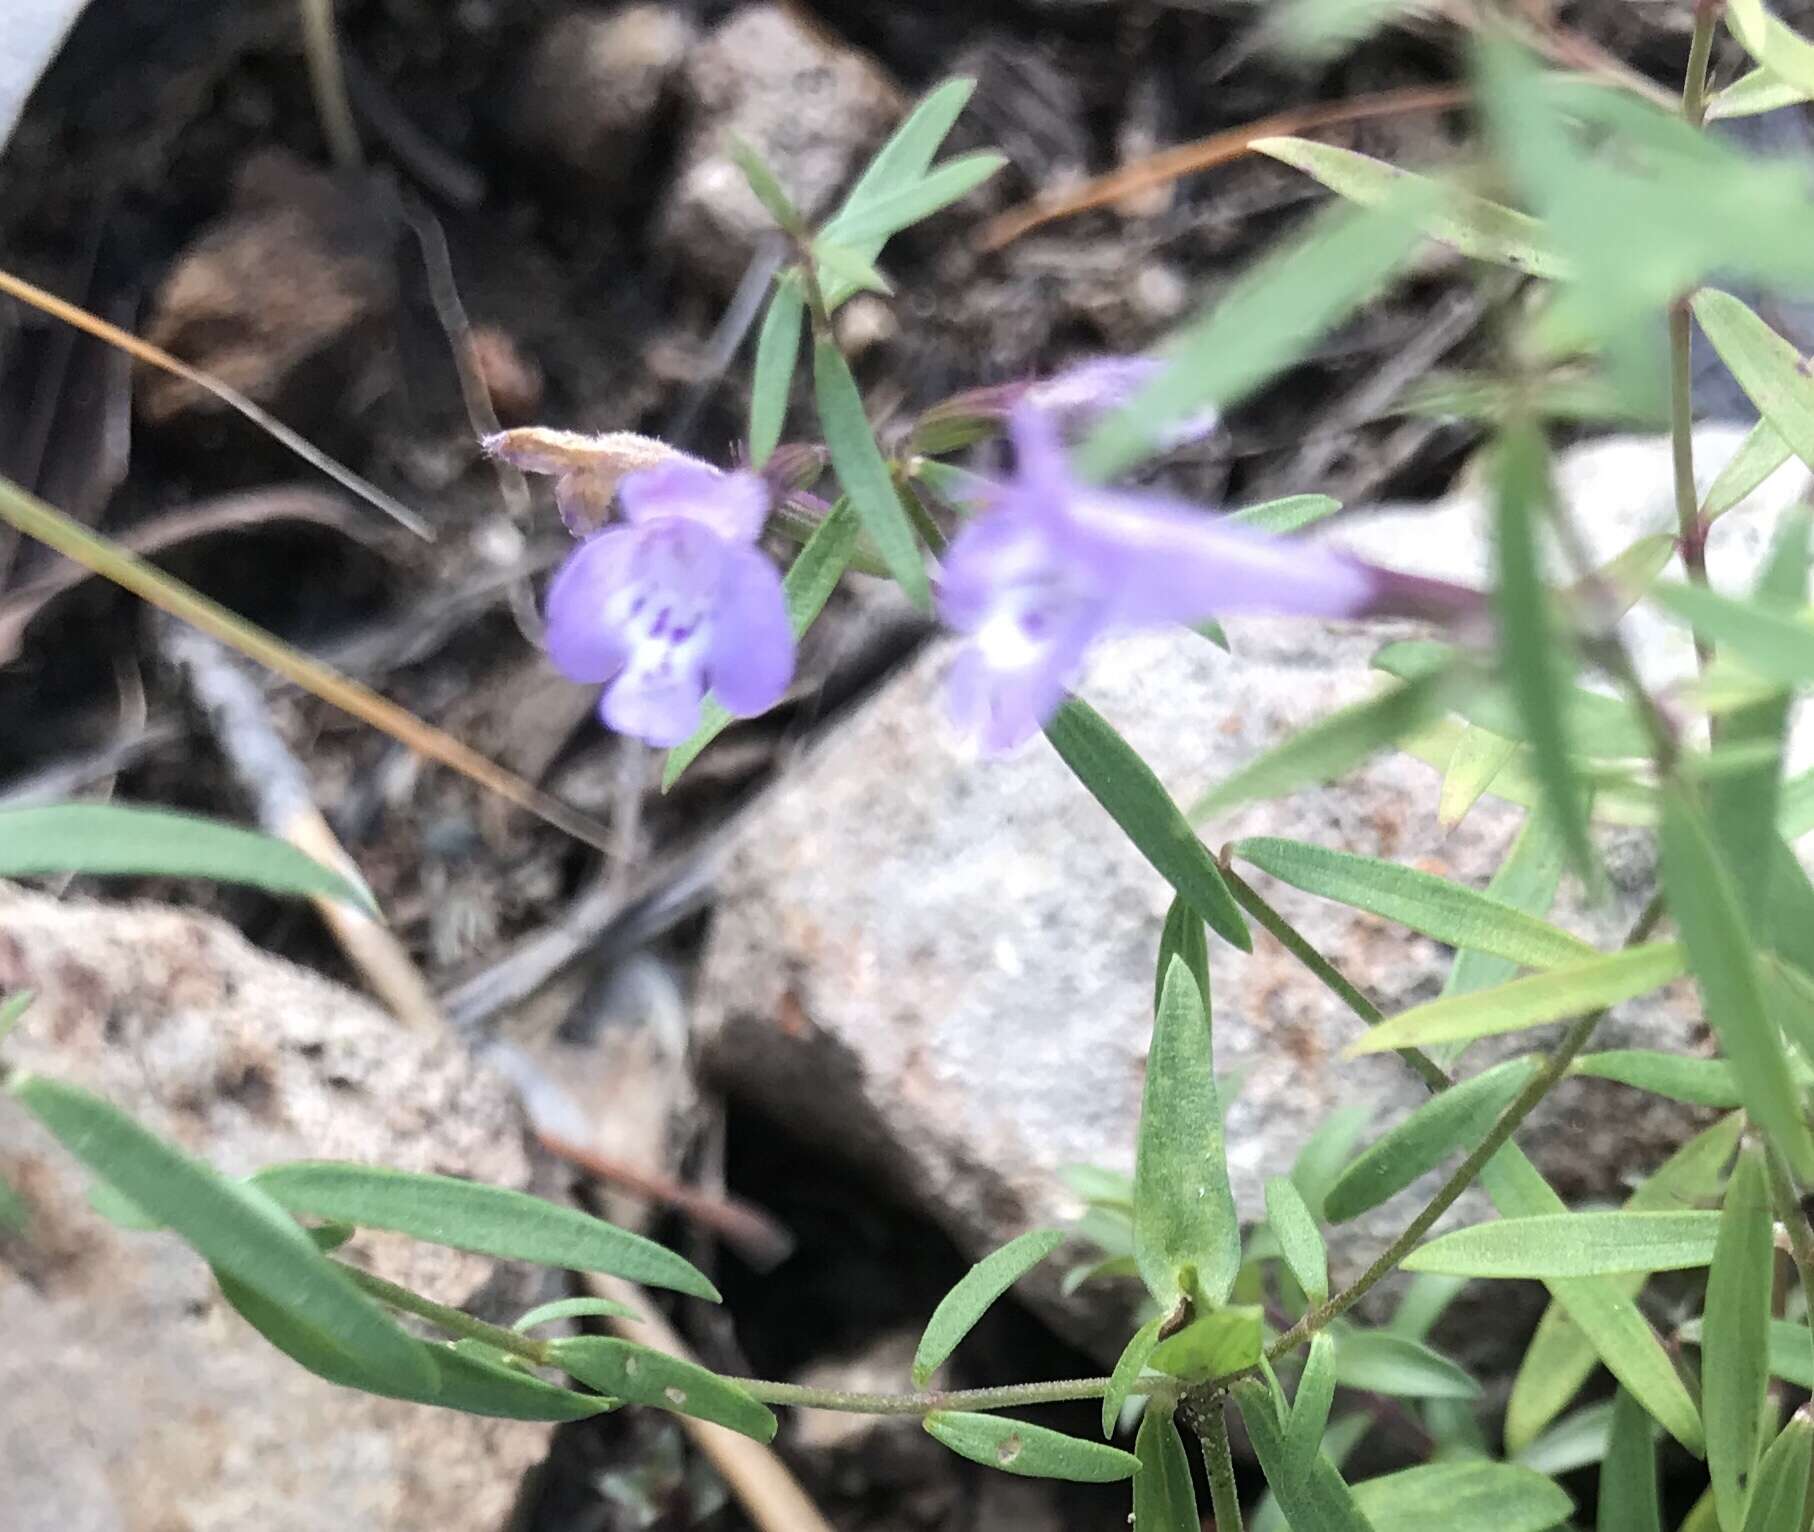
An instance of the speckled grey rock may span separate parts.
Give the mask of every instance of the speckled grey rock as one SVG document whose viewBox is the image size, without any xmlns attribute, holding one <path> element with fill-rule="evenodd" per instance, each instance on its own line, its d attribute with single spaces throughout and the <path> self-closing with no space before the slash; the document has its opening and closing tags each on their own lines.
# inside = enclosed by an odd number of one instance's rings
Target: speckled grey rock
<svg viewBox="0 0 1814 1532">
<path fill-rule="evenodd" d="M 18 1107 L 0 1101 L 0 1178 L 23 1195 L 30 1213 L 23 1232 L 0 1236 L 0 1376 L 0 1524 L 13 1532 L 304 1532 L 339 1526 L 383 1532 L 493 1532 L 504 1525 L 524 1473 L 546 1456 L 549 1426 L 479 1419 L 339 1389 L 304 1372 L 265 1343 L 220 1300 L 201 1261 L 173 1236 L 121 1232 L 88 1209 L 86 1173 Z M 364 999 L 253 948 L 223 923 L 159 907 L 57 901 L 0 883 L 0 993 L 32 988 L 39 998 L 6 1046 L 7 1063 L 81 1084 L 229 1174 L 296 1157 L 348 1158 L 526 1188 L 530 1177 L 512 1094 L 456 1045 L 407 1032 Z M 501 1277 L 495 1261 L 396 1239 L 362 1236 L 348 1250 L 374 1270 L 444 1301 L 462 1304 Z"/>
<path fill-rule="evenodd" d="M 686 146 L 661 216 L 660 239 L 674 258 L 707 285 L 728 292 L 742 274 L 757 240 L 774 227 L 726 151 L 733 134 L 760 151 L 795 204 L 809 217 L 825 209 L 898 117 L 902 103 L 884 78 L 858 54 L 841 48 L 781 5 L 758 4 L 735 12 L 693 51 L 682 74 L 690 112 Z"/>
<path fill-rule="evenodd" d="M 1057 1173 L 1074 1161 L 1130 1168 L 1149 1035 L 1154 949 L 1170 891 L 1041 742 L 1003 762 L 967 761 L 945 727 L 940 688 L 950 651 L 935 646 L 789 777 L 757 817 L 726 880 L 704 962 L 698 1011 L 703 1057 L 716 1077 L 797 1131 L 870 1165 L 930 1213 L 970 1255 L 1076 1210 Z M 1303 724 L 1379 686 L 1368 661 L 1384 639 L 1412 629 L 1256 620 L 1230 625 L 1234 658 L 1187 634 L 1145 635 L 1105 646 L 1082 689 L 1185 803 Z M 1340 1060 L 1355 1020 L 1263 934 L 1249 958 L 1217 942 L 1212 955 L 1218 1069 L 1245 1079 L 1228 1116 L 1228 1155 L 1243 1217 L 1262 1217 L 1262 1179 L 1287 1170 L 1308 1133 L 1334 1106 L 1368 1105 L 1378 1127 L 1423 1098 L 1395 1059 Z M 1436 772 L 1396 753 L 1378 758 L 1337 786 L 1245 808 L 1202 828 L 1212 844 L 1267 833 L 1394 859 L 1481 886 L 1506 851 L 1522 812 L 1488 798 L 1451 834 L 1435 823 Z M 1524 1140 L 1566 1197 L 1614 1197 L 1703 1120 L 1695 1113 L 1614 1086 L 1578 1081 L 1556 1094 Z M 1446 948 L 1282 886 L 1267 888 L 1285 914 L 1389 1012 L 1434 996 L 1447 969 Z M 1596 445 L 1566 459 L 1559 477 L 1603 554 L 1673 522 L 1664 443 L 1644 441 Z M 1484 508 L 1464 492 L 1437 506 L 1388 513 L 1342 529 L 1338 540 L 1398 568 L 1479 579 L 1487 561 Z M 1609 908 L 1588 911 L 1565 899 L 1558 917 L 1596 942 L 1616 942 L 1646 899 L 1652 867 L 1648 835 L 1627 830 L 1607 837 L 1616 893 Z M 1690 999 L 1680 988 L 1613 1018 L 1601 1039 L 1692 1049 L 1703 1042 Z M 1074 1337 L 1097 1344 L 1117 1332 L 1094 1287 L 1064 1301 L 1044 1267 L 1026 1295 Z M 1332 1254 L 1338 1273 L 1353 1274 L 1408 1216 L 1402 1200 L 1339 1230 Z M 1759 513 L 1745 510 L 1720 525 L 1710 556 L 1722 580 L 1754 562 L 1762 537 Z M 1634 627 L 1633 643 L 1650 674 L 1682 673 L 1687 640 L 1655 623 Z M 1702 439 L 1709 469 L 1742 434 L 1726 430 Z M 1787 504 L 1799 486 L 1788 470 L 1759 497 Z"/>
</svg>

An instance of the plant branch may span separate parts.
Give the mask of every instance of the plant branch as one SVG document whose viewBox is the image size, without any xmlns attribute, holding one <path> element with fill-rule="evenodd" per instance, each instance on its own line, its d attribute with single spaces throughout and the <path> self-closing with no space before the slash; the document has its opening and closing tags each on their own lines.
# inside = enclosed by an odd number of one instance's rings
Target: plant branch
<svg viewBox="0 0 1814 1532">
<path fill-rule="evenodd" d="M 1226 1419 L 1226 1398 L 1218 1393 L 1207 1409 L 1191 1413 L 1191 1422 L 1199 1437 L 1205 1461 L 1211 1497 L 1212 1515 L 1217 1532 L 1243 1532 L 1243 1519 L 1235 1478 Z"/>
<path fill-rule="evenodd" d="M 336 1262 L 358 1287 L 391 1307 L 415 1315 L 456 1336 L 477 1341 L 541 1366 L 558 1365 L 552 1357 L 549 1344 L 478 1319 L 460 1310 L 434 1301 L 349 1264 Z"/>
<path fill-rule="evenodd" d="M 893 1394 L 849 1392 L 747 1378 L 728 1379 L 756 1399 L 769 1404 L 881 1416 L 922 1416 L 935 1411 L 987 1412 L 1015 1408 L 1098 1399 L 1105 1394 L 1111 1379 L 1097 1377 L 972 1389 Z M 1156 1377 L 1136 1381 L 1132 1392 L 1144 1393 L 1175 1386 L 1175 1380 Z"/>
</svg>

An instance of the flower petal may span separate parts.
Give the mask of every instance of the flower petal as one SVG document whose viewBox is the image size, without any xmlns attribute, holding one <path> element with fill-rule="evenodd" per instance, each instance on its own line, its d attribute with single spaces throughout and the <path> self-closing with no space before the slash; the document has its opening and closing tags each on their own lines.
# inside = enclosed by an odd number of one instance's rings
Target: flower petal
<svg viewBox="0 0 1814 1532">
<path fill-rule="evenodd" d="M 761 477 L 748 473 L 725 474 L 696 459 L 676 457 L 657 466 L 625 476 L 618 492 L 627 520 L 645 522 L 664 517 L 680 517 L 696 521 L 730 541 L 749 544 L 759 535 L 769 510 L 769 492 Z"/>
<path fill-rule="evenodd" d="M 954 660 L 946 683 L 952 723 L 987 754 L 1004 754 L 1030 739 L 1063 700 L 1065 688 L 1051 671 L 1013 673 L 992 669 L 975 645 L 966 645 Z"/>
<path fill-rule="evenodd" d="M 713 635 L 707 667 L 711 688 L 718 701 L 732 714 L 745 718 L 765 711 L 781 700 L 793 676 L 796 649 L 779 574 L 769 560 L 753 548 L 727 548 L 713 618 Z"/>
<path fill-rule="evenodd" d="M 600 709 L 602 719 L 613 731 L 640 739 L 657 748 L 669 748 L 686 740 L 698 727 L 704 688 L 699 678 L 681 670 L 655 670 L 635 668 L 626 670 L 605 690 Z"/>
<path fill-rule="evenodd" d="M 617 673 L 628 660 L 628 640 L 611 615 L 611 598 L 629 579 L 638 536 L 633 530 L 619 528 L 599 534 L 582 543 L 567 559 L 549 587 L 545 602 L 546 627 L 545 642 L 551 660 L 567 677 L 580 682 L 603 682 Z"/>
</svg>

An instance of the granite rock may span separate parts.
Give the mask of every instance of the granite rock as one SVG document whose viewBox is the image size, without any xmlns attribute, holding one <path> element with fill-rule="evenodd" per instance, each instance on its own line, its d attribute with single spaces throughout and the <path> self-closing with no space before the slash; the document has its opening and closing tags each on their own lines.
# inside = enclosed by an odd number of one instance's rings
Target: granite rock
<svg viewBox="0 0 1814 1532">
<path fill-rule="evenodd" d="M 1150 1025 L 1154 950 L 1170 891 L 1041 741 L 1005 762 L 971 762 L 950 738 L 940 692 L 950 650 L 934 645 L 798 767 L 757 814 L 726 878 L 702 968 L 698 1019 L 703 1060 L 714 1077 L 788 1126 L 869 1167 L 936 1220 L 970 1256 L 1077 1210 L 1058 1173 L 1073 1162 L 1131 1168 Z M 1303 725 L 1378 688 L 1369 660 L 1385 640 L 1416 628 L 1289 621 L 1231 622 L 1232 657 L 1187 633 L 1145 635 L 1106 645 L 1081 688 L 1185 803 Z M 1309 1133 L 1333 1107 L 1364 1104 L 1375 1132 L 1423 1098 L 1393 1058 L 1340 1059 L 1356 1021 L 1271 940 L 1258 933 L 1251 958 L 1216 941 L 1212 961 L 1218 1071 L 1244 1081 L 1227 1115 L 1228 1156 L 1243 1219 L 1261 1218 L 1263 1178 L 1286 1171 Z M 1523 812 L 1490 797 L 1446 835 L 1435 821 L 1436 772 L 1406 754 L 1385 754 L 1333 786 L 1246 807 L 1201 828 L 1212 845 L 1263 833 L 1389 858 L 1482 886 L 1507 850 Z M 1705 1120 L 1705 1115 L 1612 1085 L 1578 1080 L 1555 1093 L 1522 1140 L 1568 1199 L 1615 1198 Z M 1254 875 L 1304 934 L 1389 1012 L 1435 996 L 1447 971 L 1448 948 Z M 1601 556 L 1673 523 L 1666 442 L 1630 438 L 1582 447 L 1560 461 L 1557 478 Z M 1489 561 L 1486 506 L 1465 486 L 1437 505 L 1380 510 L 1327 534 L 1368 556 L 1410 571 L 1480 580 Z M 1606 840 L 1615 893 L 1605 908 L 1585 908 L 1565 890 L 1557 917 L 1596 943 L 1616 943 L 1647 899 L 1654 865 L 1648 832 L 1612 830 Z M 1709 554 L 1718 581 L 1735 584 L 1759 557 L 1772 514 L 1804 491 L 1808 477 L 1792 466 L 1716 529 Z M 1616 1012 L 1598 1041 L 1696 1050 L 1707 1045 L 1691 996 L 1679 987 Z M 1065 1299 L 1049 1266 L 1019 1290 L 1072 1339 L 1111 1350 L 1125 1334 L 1110 1290 L 1092 1285 Z M 1402 1198 L 1333 1232 L 1336 1277 L 1352 1276 L 1402 1224 L 1412 1205 Z M 1685 634 L 1652 618 L 1626 623 L 1639 663 L 1653 679 L 1684 675 L 1693 658 Z M 1708 476 L 1743 433 L 1708 429 L 1700 439 Z M 1476 1192 L 1455 1213 L 1485 1216 Z"/>
<path fill-rule="evenodd" d="M 219 1297 L 201 1260 L 172 1236 L 119 1231 L 86 1205 L 87 1174 L 18 1107 L 0 1107 L 0 1176 L 27 1204 L 23 1229 L 0 1236 L 0 1390 L 10 1427 L 0 1433 L 0 1524 L 20 1532 L 234 1532 L 315 1532 L 326 1525 L 401 1532 L 492 1532 L 505 1524 L 523 1476 L 547 1454 L 549 1426 L 477 1418 L 339 1389 L 303 1371 L 264 1342 Z M 38 998 L 6 1045 L 7 1064 L 78 1083 L 230 1175 L 297 1158 L 348 1158 L 526 1189 L 530 1176 L 512 1093 L 455 1044 L 406 1031 L 364 999 L 253 948 L 221 922 L 165 908 L 59 901 L 0 883 L 0 993 L 32 989 Z M 377 1273 L 452 1304 L 535 1301 L 523 1275 L 488 1258 L 364 1234 L 347 1251 Z"/>
</svg>

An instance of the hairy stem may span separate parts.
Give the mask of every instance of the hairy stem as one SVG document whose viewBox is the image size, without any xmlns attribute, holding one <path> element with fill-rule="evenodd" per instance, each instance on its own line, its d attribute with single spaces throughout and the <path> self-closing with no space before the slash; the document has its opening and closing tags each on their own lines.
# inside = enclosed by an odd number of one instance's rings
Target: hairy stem
<svg viewBox="0 0 1814 1532">
<path fill-rule="evenodd" d="M 935 1411 L 987 1412 L 1014 1408 L 1097 1399 L 1105 1395 L 1111 1379 L 1098 1377 L 973 1389 L 894 1394 L 846 1392 L 757 1379 L 735 1378 L 729 1380 L 763 1403 L 881 1416 L 922 1416 Z M 1137 1379 L 1132 1392 L 1139 1393 L 1175 1386 L 1174 1380 L 1163 1378 Z"/>
<path fill-rule="evenodd" d="M 456 1336 L 481 1342 L 538 1365 L 557 1365 L 552 1358 L 549 1345 L 508 1329 L 485 1322 L 458 1309 L 435 1302 L 405 1288 L 345 1263 L 335 1263 L 364 1291 L 391 1307 L 415 1315 Z"/>
<path fill-rule="evenodd" d="M 1197 1430 L 1202 1447 L 1209 1483 L 1213 1519 L 1217 1532 L 1243 1532 L 1243 1519 L 1235 1478 L 1226 1419 L 1226 1397 L 1218 1394 L 1206 1409 L 1192 1414 L 1192 1424 Z"/>
</svg>

